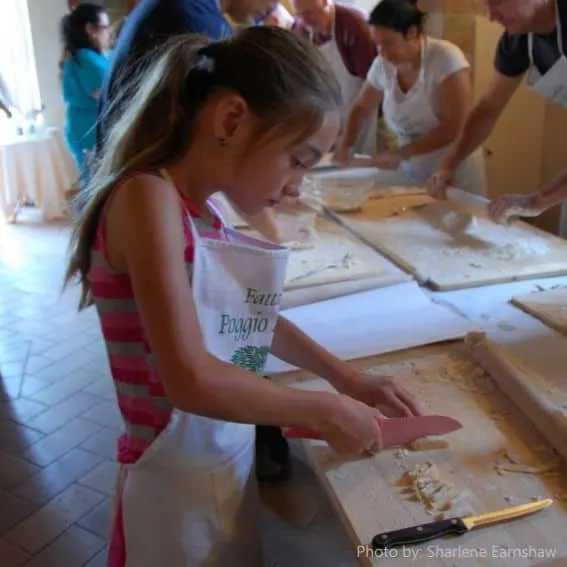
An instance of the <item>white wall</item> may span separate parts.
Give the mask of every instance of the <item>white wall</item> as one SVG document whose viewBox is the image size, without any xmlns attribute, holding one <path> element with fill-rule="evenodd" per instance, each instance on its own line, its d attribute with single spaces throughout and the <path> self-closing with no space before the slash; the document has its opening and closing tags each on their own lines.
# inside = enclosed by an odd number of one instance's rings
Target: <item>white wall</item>
<svg viewBox="0 0 567 567">
<path fill-rule="evenodd" d="M 68 9 L 66 0 L 27 0 L 28 4 L 36 65 L 38 76 L 41 99 L 46 108 L 44 116 L 46 123 L 50 126 L 62 126 L 64 122 L 64 106 L 61 99 L 60 93 L 58 64 L 60 59 L 61 49 L 59 38 L 59 22 Z"/>
</svg>

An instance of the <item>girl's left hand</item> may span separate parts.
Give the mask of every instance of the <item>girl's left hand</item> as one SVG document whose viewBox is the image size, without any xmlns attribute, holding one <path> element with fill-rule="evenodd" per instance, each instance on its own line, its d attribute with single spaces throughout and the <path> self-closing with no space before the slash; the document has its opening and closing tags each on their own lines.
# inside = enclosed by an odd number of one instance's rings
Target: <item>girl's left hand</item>
<svg viewBox="0 0 567 567">
<path fill-rule="evenodd" d="M 374 157 L 373 162 L 377 168 L 387 170 L 393 170 L 397 169 L 402 161 L 402 158 L 399 152 L 392 151 L 388 150 L 378 152 Z"/>
<path fill-rule="evenodd" d="M 369 405 L 376 407 L 389 417 L 405 417 L 423 415 L 427 413 L 425 408 L 418 399 L 392 377 L 359 372 L 353 376 L 349 390 L 347 394 Z"/>
</svg>

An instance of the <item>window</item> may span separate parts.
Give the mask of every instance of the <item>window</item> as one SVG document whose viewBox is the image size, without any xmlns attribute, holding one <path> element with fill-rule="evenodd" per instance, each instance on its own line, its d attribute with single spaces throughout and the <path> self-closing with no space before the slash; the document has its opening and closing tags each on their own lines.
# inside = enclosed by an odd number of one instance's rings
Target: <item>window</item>
<svg viewBox="0 0 567 567">
<path fill-rule="evenodd" d="M 41 102 L 32 41 L 30 21 L 27 2 L 22 0 L 2 0 L 2 17 L 0 21 L 0 89 L 3 96 L 12 107 L 26 119 L 33 118 L 36 112 L 41 109 Z"/>
</svg>

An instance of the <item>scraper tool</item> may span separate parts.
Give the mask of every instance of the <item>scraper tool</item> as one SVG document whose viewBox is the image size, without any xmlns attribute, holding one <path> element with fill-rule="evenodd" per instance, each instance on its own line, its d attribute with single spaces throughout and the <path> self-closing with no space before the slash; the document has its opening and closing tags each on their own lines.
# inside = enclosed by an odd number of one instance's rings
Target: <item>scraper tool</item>
<svg viewBox="0 0 567 567">
<path fill-rule="evenodd" d="M 431 203 L 421 204 L 412 208 L 433 216 L 435 223 L 442 229 L 455 234 L 464 232 L 470 228 L 474 222 L 474 214 L 460 210 L 449 209 L 443 204 L 443 200 Z M 489 201 L 483 197 L 471 194 L 454 187 L 449 187 L 446 192 L 446 199 L 448 202 L 459 203 L 474 210 L 488 212 Z"/>
<path fill-rule="evenodd" d="M 383 448 L 386 449 L 406 445 L 422 437 L 435 436 L 447 434 L 462 428 L 462 424 L 458 421 L 450 417 L 438 415 L 428 415 L 426 416 L 420 416 L 401 418 L 382 418 L 378 420 L 382 432 Z M 310 429 L 291 428 L 289 429 L 284 429 L 283 433 L 286 438 L 321 439 L 320 435 Z"/>
<path fill-rule="evenodd" d="M 472 213 L 458 210 L 447 211 L 443 215 L 440 221 L 444 229 L 452 233 L 462 233 L 469 229 L 474 223 L 474 210 L 481 211 L 488 216 L 489 200 L 482 196 L 469 193 L 455 187 L 449 187 L 446 192 L 446 197 L 448 201 L 461 204 L 472 210 Z M 514 217 L 528 217 L 537 216 L 540 211 L 535 211 L 518 209 L 510 210 L 508 215 L 501 219 L 498 224 L 507 225 L 512 221 Z"/>
</svg>

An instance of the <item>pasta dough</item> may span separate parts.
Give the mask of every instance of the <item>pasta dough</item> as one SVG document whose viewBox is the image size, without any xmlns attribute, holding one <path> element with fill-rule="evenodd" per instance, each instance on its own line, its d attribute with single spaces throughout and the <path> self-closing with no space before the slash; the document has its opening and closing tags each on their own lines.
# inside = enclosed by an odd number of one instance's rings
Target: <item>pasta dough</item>
<svg viewBox="0 0 567 567">
<path fill-rule="evenodd" d="M 470 495 L 466 490 L 460 491 L 450 482 L 442 479 L 436 466 L 431 460 L 418 464 L 406 474 L 409 484 L 408 491 L 417 500 L 423 503 L 428 514 L 435 515 L 438 519 L 473 514 L 474 512 L 468 499 Z"/>
<path fill-rule="evenodd" d="M 448 449 L 451 445 L 449 440 L 444 438 L 440 437 L 431 436 L 415 440 L 408 446 L 411 451 L 427 451 L 444 449 Z"/>
</svg>

